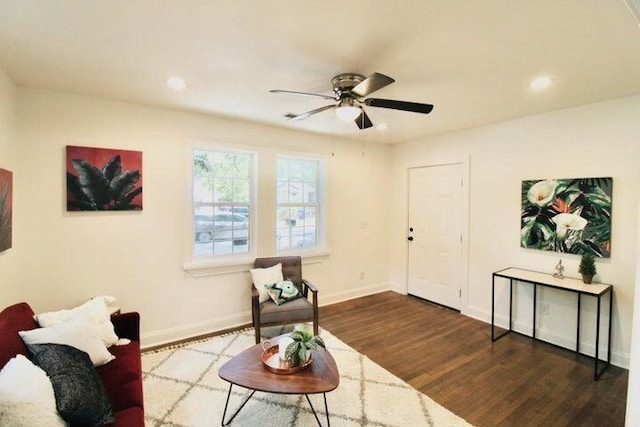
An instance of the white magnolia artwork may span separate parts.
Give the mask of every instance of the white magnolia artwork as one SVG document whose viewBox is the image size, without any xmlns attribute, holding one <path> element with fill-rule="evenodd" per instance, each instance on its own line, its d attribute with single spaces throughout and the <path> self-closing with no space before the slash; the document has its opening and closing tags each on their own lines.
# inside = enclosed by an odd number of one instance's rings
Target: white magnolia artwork
<svg viewBox="0 0 640 427">
<path fill-rule="evenodd" d="M 521 207 L 521 228 L 520 237 L 521 247 L 575 254 L 590 254 L 597 257 L 610 257 L 611 243 L 612 177 L 599 178 L 550 179 L 522 181 Z"/>
</svg>

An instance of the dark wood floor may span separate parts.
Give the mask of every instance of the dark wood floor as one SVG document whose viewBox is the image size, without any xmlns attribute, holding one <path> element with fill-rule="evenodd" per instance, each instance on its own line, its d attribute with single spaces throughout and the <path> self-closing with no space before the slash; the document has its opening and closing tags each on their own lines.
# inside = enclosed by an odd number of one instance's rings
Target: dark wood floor
<svg viewBox="0 0 640 427">
<path fill-rule="evenodd" d="M 476 426 L 624 426 L 628 371 L 611 365 L 599 381 L 593 381 L 593 359 L 512 333 L 493 343 L 490 339 L 490 325 L 410 296 L 401 295 L 394 292 L 385 292 L 320 308 L 320 325 L 343 341 L 453 412 Z"/>
</svg>

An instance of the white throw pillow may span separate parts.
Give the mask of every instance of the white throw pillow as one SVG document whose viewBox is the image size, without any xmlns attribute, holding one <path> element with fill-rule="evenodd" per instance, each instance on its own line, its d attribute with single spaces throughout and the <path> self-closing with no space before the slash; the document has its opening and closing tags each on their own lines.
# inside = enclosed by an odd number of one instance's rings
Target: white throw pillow
<svg viewBox="0 0 640 427">
<path fill-rule="evenodd" d="M 28 331 L 20 331 L 19 334 L 26 344 L 44 344 L 49 343 L 69 345 L 87 353 L 95 366 L 104 365 L 115 358 L 106 348 L 100 336 L 98 331 L 92 323 L 92 314 L 86 311 L 80 311 L 73 314 L 66 320 L 49 327 L 44 327 L 38 328 Z"/>
<path fill-rule="evenodd" d="M 280 263 L 268 268 L 250 269 L 253 283 L 258 291 L 259 295 L 259 302 L 261 303 L 269 300 L 269 295 L 265 285 L 272 285 L 283 281 L 282 264 Z"/>
<path fill-rule="evenodd" d="M 9 427 L 20 426 L 24 427 L 59 426 L 68 426 L 57 412 L 54 391 L 50 380 L 44 371 L 35 365 L 22 355 L 18 355 L 9 361 L 0 372 L 0 425 Z"/>
<path fill-rule="evenodd" d="M 115 303 L 115 298 L 110 296 L 102 296 L 94 298 L 79 306 L 69 310 L 63 310 L 39 314 L 34 317 L 41 327 L 50 327 L 65 321 L 78 312 L 86 312 L 90 314 L 91 322 L 99 332 L 101 339 L 107 347 L 116 344 L 119 338 L 115 333 L 107 305 Z"/>
</svg>

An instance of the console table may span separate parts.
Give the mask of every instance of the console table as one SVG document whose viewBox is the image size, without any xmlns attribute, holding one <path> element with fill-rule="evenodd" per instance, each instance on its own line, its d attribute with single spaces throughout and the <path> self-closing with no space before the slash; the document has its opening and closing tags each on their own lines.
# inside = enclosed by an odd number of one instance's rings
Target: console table
<svg viewBox="0 0 640 427">
<path fill-rule="evenodd" d="M 613 300 L 613 286 L 609 284 L 596 283 L 590 284 L 584 284 L 581 280 L 567 277 L 561 279 L 549 274 L 510 267 L 505 269 L 497 271 L 492 274 L 491 335 L 492 343 L 512 331 L 512 313 L 513 287 L 514 281 L 526 282 L 533 285 L 533 329 L 532 338 L 536 340 L 536 322 L 537 290 L 538 286 L 548 287 L 577 294 L 577 319 L 576 346 L 575 353 L 584 354 L 580 352 L 580 327 L 581 299 L 583 295 L 597 298 L 596 330 L 594 366 L 594 380 L 598 380 L 603 372 L 610 366 L 611 350 L 611 327 Z M 495 277 L 509 279 L 509 329 L 496 337 L 495 333 Z M 607 337 L 608 343 L 607 359 L 602 361 L 599 357 L 601 305 L 601 299 L 605 294 L 609 294 L 609 313 Z M 601 361 L 606 362 L 600 371 L 599 365 Z"/>
</svg>

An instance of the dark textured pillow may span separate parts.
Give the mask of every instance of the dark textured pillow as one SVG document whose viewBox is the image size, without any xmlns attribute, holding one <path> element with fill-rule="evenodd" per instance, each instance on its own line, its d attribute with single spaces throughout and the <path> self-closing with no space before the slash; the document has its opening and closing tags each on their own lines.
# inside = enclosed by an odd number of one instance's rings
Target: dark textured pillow
<svg viewBox="0 0 640 427">
<path fill-rule="evenodd" d="M 271 285 L 265 285 L 265 286 L 270 297 L 276 305 L 280 305 L 297 298 L 300 296 L 297 287 L 290 281 L 284 281 Z"/>
<path fill-rule="evenodd" d="M 57 409 L 63 419 L 72 425 L 93 426 L 101 426 L 115 422 L 112 409 L 104 387 L 87 353 L 67 345 L 57 344 L 32 344 L 27 346 L 32 356 L 32 361 L 46 372 L 52 383 L 55 396 Z"/>
</svg>

